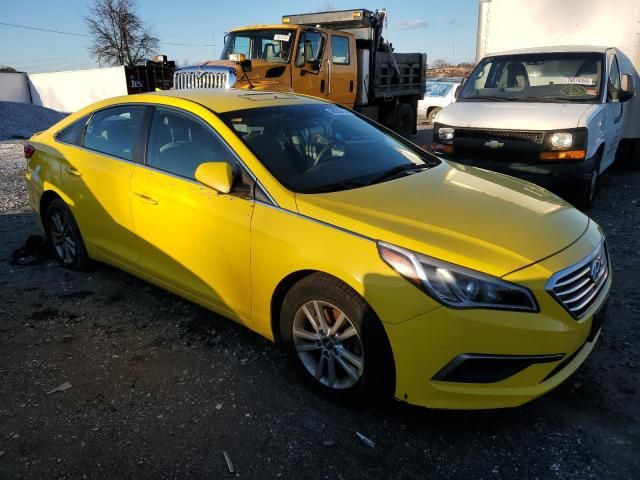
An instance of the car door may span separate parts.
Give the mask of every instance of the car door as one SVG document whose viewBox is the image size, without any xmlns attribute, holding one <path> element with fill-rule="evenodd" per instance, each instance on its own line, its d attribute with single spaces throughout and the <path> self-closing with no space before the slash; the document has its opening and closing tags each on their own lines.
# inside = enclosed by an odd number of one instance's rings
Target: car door
<svg viewBox="0 0 640 480">
<path fill-rule="evenodd" d="M 304 30 L 299 33 L 292 72 L 292 87 L 295 92 L 322 98 L 326 98 L 327 94 L 327 72 L 324 60 L 327 40 L 326 35 L 316 31 L 310 30 Z M 313 71 L 312 61 L 319 61 L 320 70 Z"/>
<path fill-rule="evenodd" d="M 351 52 L 355 52 L 355 38 L 345 35 L 331 34 L 330 51 L 326 64 L 328 81 L 327 98 L 332 102 L 337 103 L 348 108 L 352 108 L 355 102 L 356 92 L 355 80 L 357 76 L 356 67 L 356 59 L 351 57 Z"/>
<path fill-rule="evenodd" d="M 135 230 L 140 242 L 140 269 L 167 287 L 204 303 L 229 317 L 243 321 L 249 319 L 250 305 L 250 222 L 253 210 L 250 179 L 229 148 L 210 126 L 192 114 L 173 108 L 156 107 L 153 113 L 147 144 L 145 165 L 136 167 L 131 180 L 131 208 Z M 221 194 L 195 180 L 194 175 L 199 164 L 213 161 L 230 163 L 238 179 L 236 186 L 229 194 Z"/>
<path fill-rule="evenodd" d="M 601 160 L 601 171 L 609 166 L 614 162 L 617 149 L 621 138 L 622 130 L 623 103 L 618 100 L 618 93 L 621 87 L 619 65 L 615 54 L 612 50 L 607 53 L 607 99 L 605 107 L 606 111 L 606 121 L 604 126 L 605 132 L 605 149 L 603 157 Z"/>
<path fill-rule="evenodd" d="M 136 145 L 140 134 L 146 107 L 137 105 L 124 105 L 101 110 L 93 114 L 86 125 L 81 143 L 83 148 L 69 147 L 70 151 L 66 154 L 62 172 L 66 193 L 74 204 L 72 207 L 85 240 L 90 250 L 97 250 L 97 256 L 105 257 L 115 263 L 131 267 L 137 264 L 138 248 L 129 205 L 129 182 L 135 166 Z"/>
</svg>

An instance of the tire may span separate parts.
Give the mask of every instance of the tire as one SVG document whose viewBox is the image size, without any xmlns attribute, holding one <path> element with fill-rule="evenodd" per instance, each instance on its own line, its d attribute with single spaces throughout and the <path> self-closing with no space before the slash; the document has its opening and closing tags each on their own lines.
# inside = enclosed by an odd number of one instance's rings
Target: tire
<svg viewBox="0 0 640 480">
<path fill-rule="evenodd" d="M 65 267 L 73 270 L 84 271 L 88 269 L 90 265 L 90 260 L 76 221 L 67 205 L 61 199 L 57 198 L 50 202 L 46 210 L 44 220 L 44 224 L 48 247 L 60 264 Z"/>
<path fill-rule="evenodd" d="M 427 116 L 427 122 L 428 124 L 432 124 L 434 123 L 435 115 L 442 109 L 437 107 L 429 111 L 428 115 Z"/>
<path fill-rule="evenodd" d="M 580 183 L 575 201 L 575 206 L 582 210 L 587 210 L 593 207 L 596 197 L 600 174 L 600 160 L 599 153 L 595 159 L 593 168 L 588 178 L 584 180 Z"/>
<path fill-rule="evenodd" d="M 416 121 L 414 111 L 410 105 L 406 103 L 399 103 L 398 105 L 394 122 L 394 130 L 398 133 L 405 137 L 411 136 L 414 132 L 416 125 Z"/>
<path fill-rule="evenodd" d="M 336 400 L 360 403 L 364 401 L 384 401 L 393 397 L 395 385 L 395 369 L 391 349 L 383 326 L 369 305 L 351 288 L 336 278 L 319 273 L 314 273 L 302 279 L 290 289 L 284 299 L 280 316 L 280 337 L 292 361 L 304 380 L 315 389 Z"/>
<path fill-rule="evenodd" d="M 627 161 L 627 167 L 629 170 L 636 171 L 640 170 L 640 139 L 636 139 L 632 141 L 629 154 Z"/>
</svg>

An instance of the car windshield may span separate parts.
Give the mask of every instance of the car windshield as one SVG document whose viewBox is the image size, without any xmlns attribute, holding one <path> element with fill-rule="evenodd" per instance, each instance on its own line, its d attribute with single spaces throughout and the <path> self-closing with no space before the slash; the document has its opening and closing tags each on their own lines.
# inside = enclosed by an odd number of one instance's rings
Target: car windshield
<svg viewBox="0 0 640 480">
<path fill-rule="evenodd" d="M 437 159 L 394 134 L 387 133 L 348 110 L 331 104 L 314 104 L 265 107 L 225 113 L 222 117 L 279 182 L 294 192 L 310 193 L 345 190 L 393 179 L 401 175 L 411 174 L 440 163 Z"/>
<path fill-rule="evenodd" d="M 449 93 L 453 86 L 453 84 L 441 82 L 436 82 L 432 83 L 426 83 L 426 87 L 425 96 L 430 97 L 444 97 Z"/>
<path fill-rule="evenodd" d="M 487 57 L 480 62 L 469 77 L 459 96 L 458 101 L 517 101 L 562 103 L 567 102 L 594 103 L 599 101 L 603 71 L 602 55 L 595 53 L 556 53 L 540 54 L 536 53 Z"/>
<path fill-rule="evenodd" d="M 290 57 L 294 31 L 283 29 L 271 29 L 267 30 L 256 30 L 236 31 L 232 32 L 227 36 L 221 58 L 223 60 L 228 60 L 230 54 L 244 54 L 246 59 L 257 60 L 261 60 L 278 63 L 287 63 Z"/>
</svg>

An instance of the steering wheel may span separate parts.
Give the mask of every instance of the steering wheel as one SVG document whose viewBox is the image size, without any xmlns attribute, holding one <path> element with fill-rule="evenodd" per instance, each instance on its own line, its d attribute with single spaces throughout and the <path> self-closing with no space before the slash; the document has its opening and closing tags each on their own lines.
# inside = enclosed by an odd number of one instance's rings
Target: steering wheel
<svg viewBox="0 0 640 480">
<path fill-rule="evenodd" d="M 325 161 L 325 156 L 332 155 L 332 151 L 333 147 L 337 147 L 340 146 L 344 152 L 346 146 L 345 142 L 341 140 L 334 140 L 328 142 L 319 152 L 316 157 L 312 165 L 313 166 L 323 163 L 329 160 L 328 157 Z"/>
</svg>

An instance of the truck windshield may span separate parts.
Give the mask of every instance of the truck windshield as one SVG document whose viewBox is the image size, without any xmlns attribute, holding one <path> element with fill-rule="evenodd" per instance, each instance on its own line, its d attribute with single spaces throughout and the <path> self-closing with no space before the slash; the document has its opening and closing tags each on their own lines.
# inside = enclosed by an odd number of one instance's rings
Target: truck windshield
<svg viewBox="0 0 640 480">
<path fill-rule="evenodd" d="M 536 53 L 487 57 L 480 62 L 472 72 L 459 95 L 458 101 L 516 101 L 562 103 L 566 102 L 595 103 L 599 101 L 603 74 L 603 55 L 595 53 L 554 53 L 540 54 Z"/>
<path fill-rule="evenodd" d="M 269 30 L 256 30 L 236 31 L 232 32 L 227 36 L 224 48 L 221 56 L 221 60 L 228 60 L 230 54 L 244 54 L 246 59 L 255 60 L 263 60 L 268 62 L 283 63 L 288 63 L 291 53 L 291 47 L 295 31 L 283 29 L 271 29 Z"/>
<path fill-rule="evenodd" d="M 437 159 L 397 136 L 383 131 L 350 111 L 331 104 L 305 104 L 254 108 L 246 110 L 229 112 L 221 115 L 223 119 L 238 135 L 248 147 L 281 184 L 295 192 L 304 193 L 314 193 L 336 191 L 356 188 L 393 179 L 399 176 L 416 173 L 439 163 Z"/>
</svg>

